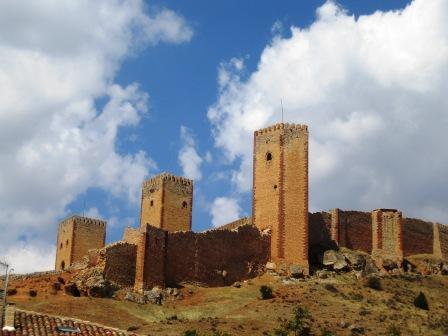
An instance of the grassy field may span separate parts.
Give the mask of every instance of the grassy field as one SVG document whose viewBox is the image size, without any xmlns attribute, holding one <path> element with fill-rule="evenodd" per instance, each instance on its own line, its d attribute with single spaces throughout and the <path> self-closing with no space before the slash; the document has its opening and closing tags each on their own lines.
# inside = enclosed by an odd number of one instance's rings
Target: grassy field
<svg viewBox="0 0 448 336">
<path fill-rule="evenodd" d="M 346 274 L 330 279 L 312 279 L 291 284 L 285 284 L 280 278 L 270 275 L 266 275 L 243 284 L 241 288 L 228 287 L 222 288 L 205 288 L 186 285 L 182 290 L 185 299 L 166 301 L 162 306 L 149 304 L 145 305 L 114 299 L 97 299 L 67 296 L 61 291 L 55 292 L 48 282 L 12 283 L 18 292 L 11 299 L 19 308 L 52 314 L 79 318 L 126 330 L 131 327 L 140 335 L 182 335 L 184 331 L 194 329 L 201 335 L 211 335 L 215 331 L 226 332 L 232 335 L 268 335 L 285 320 L 290 317 L 294 307 L 300 306 L 307 309 L 312 317 L 311 323 L 314 334 L 320 335 L 323 328 L 331 331 L 333 335 L 356 335 L 356 330 L 361 330 L 364 335 L 393 335 L 392 328 L 400 329 L 401 335 L 448 335 L 448 277 L 434 276 L 421 278 L 387 277 L 381 280 L 382 290 L 375 290 L 366 286 L 364 280 L 356 280 L 352 275 Z M 429 312 L 418 308 L 412 303 L 421 290 L 426 296 L 429 303 Z M 273 288 L 274 298 L 267 300 L 259 300 L 259 289 L 261 285 L 267 285 Z M 37 290 L 37 296 L 31 298 L 28 291 L 32 288 Z"/>
</svg>

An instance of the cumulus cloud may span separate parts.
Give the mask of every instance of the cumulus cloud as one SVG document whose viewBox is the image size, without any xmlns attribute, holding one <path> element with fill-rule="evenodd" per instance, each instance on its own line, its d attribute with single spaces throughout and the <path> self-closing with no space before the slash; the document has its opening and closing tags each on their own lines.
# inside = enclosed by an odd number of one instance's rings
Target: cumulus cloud
<svg viewBox="0 0 448 336">
<path fill-rule="evenodd" d="M 213 202 L 210 209 L 210 214 L 212 218 L 212 226 L 216 227 L 227 224 L 235 220 L 239 219 L 242 210 L 238 203 L 237 199 L 228 197 L 217 197 Z"/>
<path fill-rule="evenodd" d="M 146 152 L 120 153 L 115 148 L 119 128 L 136 126 L 148 109 L 148 95 L 135 84 L 124 86 L 115 83 L 114 78 L 123 60 L 138 49 L 161 42 L 180 43 L 191 39 L 193 31 L 182 17 L 167 9 L 148 13 L 142 0 L 103 0 L 93 1 L 45 0 L 37 2 L 7 0 L 0 2 L 0 87 L 2 94 L 0 105 L 0 229 L 3 233 L 0 248 L 0 255 L 10 256 L 17 269 L 34 270 L 53 263 L 45 262 L 54 258 L 52 247 L 56 233 L 56 219 L 66 214 L 66 207 L 82 193 L 93 187 L 102 189 L 132 203 L 137 201 L 140 183 L 149 170 L 156 167 Z"/>
<path fill-rule="evenodd" d="M 448 157 L 442 148 L 448 141 L 448 97 L 448 3 L 443 0 L 415 0 L 402 10 L 375 13 L 355 18 L 330 0 L 318 9 L 315 22 L 307 28 L 291 27 L 291 37 L 275 36 L 263 51 L 256 71 L 244 77 L 240 66 L 235 66 L 234 61 L 219 68 L 219 99 L 208 111 L 215 138 L 215 144 L 225 152 L 228 162 L 237 162 L 240 167 L 233 172 L 233 181 L 238 190 L 245 192 L 251 189 L 252 139 L 254 130 L 280 121 L 280 99 L 285 107 L 285 121 L 308 124 L 310 128 L 310 204 L 312 210 L 333 208 L 370 209 L 381 207 L 398 207 L 408 216 L 417 216 L 448 222 L 446 203 L 448 196 Z"/>
<path fill-rule="evenodd" d="M 201 164 L 203 163 L 203 159 L 197 153 L 195 140 L 191 130 L 184 126 L 181 126 L 180 133 L 181 141 L 183 145 L 182 146 L 179 152 L 178 157 L 179 162 L 183 170 L 183 175 L 191 179 L 198 180 L 202 180 Z"/>
</svg>

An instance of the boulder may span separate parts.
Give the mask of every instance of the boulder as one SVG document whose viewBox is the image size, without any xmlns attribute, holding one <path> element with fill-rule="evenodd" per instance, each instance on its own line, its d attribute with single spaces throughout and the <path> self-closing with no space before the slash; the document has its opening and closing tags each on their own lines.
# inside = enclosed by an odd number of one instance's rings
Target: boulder
<svg viewBox="0 0 448 336">
<path fill-rule="evenodd" d="M 291 264 L 289 267 L 289 276 L 293 278 L 303 278 L 304 276 L 304 271 L 303 267 L 300 266 L 295 264 Z"/>
<path fill-rule="evenodd" d="M 382 266 L 385 270 L 390 271 L 394 269 L 396 269 L 400 267 L 399 263 L 397 261 L 390 258 L 384 258 L 382 261 Z"/>
<path fill-rule="evenodd" d="M 441 274 L 444 275 L 448 275 L 448 262 L 443 262 L 441 266 Z"/>
<path fill-rule="evenodd" d="M 126 300 L 140 304 L 146 304 L 147 302 L 145 296 L 134 292 L 128 291 L 125 296 L 124 299 Z"/>
<path fill-rule="evenodd" d="M 232 286 L 236 288 L 240 288 L 241 287 L 241 283 L 237 281 L 238 282 L 233 283 L 233 285 Z"/>
<path fill-rule="evenodd" d="M 344 269 L 348 266 L 348 264 L 344 256 L 340 253 L 334 250 L 328 250 L 326 251 L 325 251 L 322 257 L 322 263 L 324 266 L 328 266 L 333 268 L 335 270 L 340 271 Z"/>
<path fill-rule="evenodd" d="M 275 271 L 276 269 L 276 264 L 273 262 L 267 262 L 265 268 L 266 266 L 266 270 L 269 271 Z"/>
<path fill-rule="evenodd" d="M 366 258 L 363 254 L 352 251 L 347 251 L 343 253 L 343 254 L 346 259 L 351 267 L 356 270 L 362 270 L 364 267 L 366 263 Z"/>
<path fill-rule="evenodd" d="M 370 258 L 366 258 L 366 261 L 363 269 L 362 272 L 364 276 L 375 274 L 377 274 L 379 271 L 378 267 L 376 265 L 373 260 L 369 257 Z"/>
</svg>

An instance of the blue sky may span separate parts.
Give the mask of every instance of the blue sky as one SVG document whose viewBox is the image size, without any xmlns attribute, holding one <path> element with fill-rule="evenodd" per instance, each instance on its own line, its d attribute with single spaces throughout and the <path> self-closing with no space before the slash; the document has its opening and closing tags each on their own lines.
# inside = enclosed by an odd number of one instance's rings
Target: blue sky
<svg viewBox="0 0 448 336">
<path fill-rule="evenodd" d="M 161 45 L 154 48 L 147 48 L 125 62 L 118 74 L 117 81 L 122 84 L 139 83 L 142 90 L 150 94 L 150 113 L 137 128 L 120 130 L 118 148 L 121 153 L 134 152 L 142 149 L 151 153 L 151 157 L 156 161 L 160 171 L 167 171 L 182 176 L 182 170 L 178 161 L 178 151 L 181 146 L 180 130 L 182 124 L 194 132 L 198 145 L 198 150 L 202 153 L 210 151 L 217 160 L 203 167 L 204 180 L 195 182 L 196 189 L 200 194 L 195 196 L 193 229 L 200 231 L 212 226 L 210 215 L 207 205 L 217 197 L 231 194 L 235 191 L 227 180 L 213 180 L 213 174 L 232 168 L 220 161 L 221 153 L 214 146 L 207 110 L 217 99 L 217 70 L 220 63 L 225 62 L 234 57 L 241 57 L 245 58 L 248 74 L 256 69 L 261 52 L 273 37 L 272 27 L 277 21 L 283 24 L 282 35 L 290 36 L 289 27 L 293 25 L 305 28 L 316 19 L 316 10 L 325 1 L 284 1 L 280 4 L 270 1 L 260 1 L 255 4 L 248 1 L 217 1 L 212 4 L 208 1 L 195 1 L 194 3 L 184 1 L 152 2 L 150 6 L 170 8 L 183 15 L 194 29 L 194 36 L 190 42 L 182 45 Z M 117 200 L 108 199 L 106 192 L 89 191 L 69 207 L 74 212 L 82 212 L 84 199 L 88 202 L 87 207 L 97 207 L 106 218 L 112 214 L 110 207 L 119 207 L 120 211 L 119 217 L 132 217 L 137 225 L 139 208 L 126 205 Z M 379 10 L 400 9 L 410 1 L 338 1 L 340 5 L 355 16 L 366 14 Z M 250 215 L 251 197 L 250 193 L 238 195 L 243 215 Z M 112 241 L 120 238 L 122 227 L 109 230 L 108 240 Z M 137 135 L 137 141 L 128 140 L 133 134 Z"/>
<path fill-rule="evenodd" d="M 7 1 L 0 5 L 0 86 L 6 94 L 0 104 L 0 162 L 8 163 L 0 174 L 0 228 L 8 231 L 13 238 L 0 252 L 24 269 L 48 267 L 52 262 L 57 221 L 73 213 L 85 213 L 109 220 L 107 241 L 119 240 L 125 226 L 139 224 L 139 191 L 142 180 L 163 171 L 195 178 L 193 229 L 199 231 L 251 213 L 251 138 L 254 130 L 279 121 L 280 99 L 284 102 L 286 121 L 310 125 L 310 210 L 315 211 L 335 208 L 370 210 L 379 207 L 397 207 L 410 216 L 448 223 L 446 206 L 448 157 L 438 152 L 438 145 L 448 140 L 445 130 L 448 126 L 445 95 L 448 69 L 448 9 L 445 0 L 385 1 L 212 1 L 150 1 L 136 0 L 80 2 L 45 0 L 39 5 L 28 6 L 25 1 Z M 13 241 L 21 248 L 21 253 L 12 253 Z M 37 255 L 42 262 L 29 261 Z"/>
</svg>

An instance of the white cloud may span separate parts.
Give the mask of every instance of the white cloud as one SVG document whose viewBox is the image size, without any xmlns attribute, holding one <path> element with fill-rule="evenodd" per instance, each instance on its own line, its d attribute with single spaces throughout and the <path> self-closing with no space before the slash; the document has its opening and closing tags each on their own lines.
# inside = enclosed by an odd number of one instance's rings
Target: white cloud
<svg viewBox="0 0 448 336">
<path fill-rule="evenodd" d="M 203 160 L 197 152 L 195 140 L 191 130 L 184 126 L 181 126 L 180 131 L 181 135 L 180 136 L 182 144 L 183 144 L 179 152 L 178 156 L 179 162 L 183 170 L 183 176 L 196 180 L 201 180 L 202 176 L 201 167 Z"/>
<path fill-rule="evenodd" d="M 137 202 L 141 181 L 156 165 L 145 152 L 119 153 L 116 149 L 117 134 L 120 128 L 136 126 L 147 111 L 148 95 L 140 90 L 136 83 L 123 87 L 113 81 L 123 60 L 138 49 L 161 42 L 180 43 L 192 38 L 192 31 L 183 18 L 168 9 L 146 15 L 143 0 L 101 0 L 95 1 L 45 0 L 39 1 L 7 0 L 0 2 L 0 87 L 2 94 L 0 109 L 0 229 L 8 238 L 0 243 L 0 255 L 6 254 L 12 257 L 17 269 L 25 269 L 27 265 L 33 270 L 44 265 L 27 256 L 33 253 L 44 261 L 56 234 L 56 219 L 66 214 L 66 206 L 91 187 L 101 188 L 130 202 Z M 97 101 L 106 102 L 101 108 Z"/>
<path fill-rule="evenodd" d="M 447 222 L 446 201 L 448 197 L 448 157 L 441 148 L 448 142 L 448 97 L 448 2 L 441 0 L 415 0 L 401 11 L 378 12 L 356 18 L 330 1 L 318 9 L 316 21 L 308 28 L 291 27 L 291 36 L 286 38 L 275 36 L 262 53 L 257 70 L 244 80 L 240 69 L 230 63 L 219 68 L 219 99 L 207 112 L 212 125 L 216 145 L 223 150 L 230 162 L 240 162 L 240 168 L 233 172 L 233 181 L 238 190 L 247 192 L 251 189 L 252 163 L 252 139 L 254 130 L 280 121 L 280 100 L 284 100 L 285 120 L 310 125 L 310 204 L 312 210 L 338 207 L 352 209 L 371 209 L 379 207 L 398 207 L 408 216 L 419 216 Z"/>
<path fill-rule="evenodd" d="M 54 257 L 55 247 L 51 244 L 27 244 L 23 242 L 17 242 L 14 247 L 9 248 L 4 255 L 4 260 L 14 269 L 12 274 L 18 274 L 41 271 L 45 271 L 54 269 L 55 255 Z"/>
<path fill-rule="evenodd" d="M 226 197 L 217 197 L 213 202 L 210 209 L 210 214 L 212 218 L 212 226 L 216 227 L 227 224 L 231 222 L 240 218 L 241 210 L 237 200 L 238 199 Z"/>
</svg>

